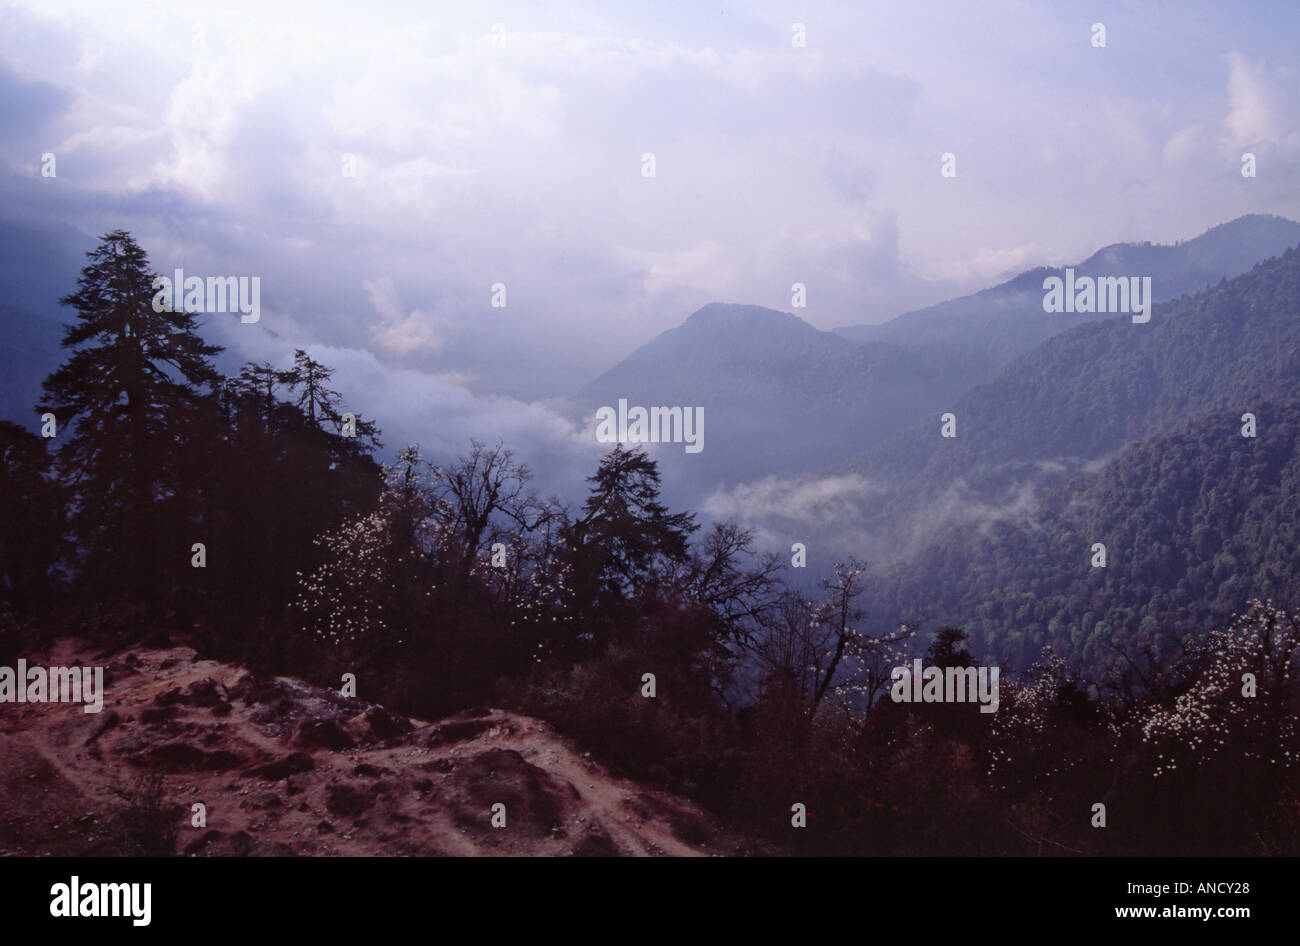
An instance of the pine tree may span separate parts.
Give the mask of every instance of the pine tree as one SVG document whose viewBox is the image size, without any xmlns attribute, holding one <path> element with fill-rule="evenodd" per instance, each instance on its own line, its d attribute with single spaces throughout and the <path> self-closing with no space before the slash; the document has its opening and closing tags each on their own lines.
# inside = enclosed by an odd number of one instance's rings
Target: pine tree
<svg viewBox="0 0 1300 946">
<path fill-rule="evenodd" d="M 596 473 L 587 479 L 592 486 L 579 518 L 568 529 L 570 555 L 573 560 L 576 593 L 583 599 L 578 606 L 585 609 L 596 597 L 603 608 L 622 600 L 652 583 L 660 566 L 684 563 L 689 555 L 688 540 L 698 527 L 691 513 L 671 513 L 660 501 L 660 476 L 656 462 L 641 451 L 626 451 L 619 445 L 602 459 Z"/>
<path fill-rule="evenodd" d="M 265 362 L 258 364 L 249 362 L 242 367 L 239 376 L 225 384 L 227 398 L 246 401 L 243 406 L 254 408 L 258 417 L 269 429 L 276 413 L 281 412 L 285 405 L 276 396 L 277 389 L 292 384 L 295 376 L 293 371 L 282 371 Z"/>
<path fill-rule="evenodd" d="M 292 369 L 279 375 L 278 380 L 289 385 L 296 393 L 295 404 L 311 426 L 339 433 L 344 427 L 343 414 L 340 408 L 342 395 L 327 386 L 335 370 L 313 360 L 303 349 L 296 349 Z M 355 438 L 349 438 L 361 452 L 368 452 L 370 447 L 381 447 L 375 422 L 361 419 L 360 415 L 354 414 L 355 426 Z"/>
<path fill-rule="evenodd" d="M 79 277 L 77 290 L 59 301 L 77 310 L 77 320 L 66 328 L 62 345 L 73 352 L 44 382 L 44 403 L 38 410 L 53 412 L 62 430 L 74 425 L 57 452 L 61 476 L 71 487 L 73 535 L 81 558 L 83 580 L 99 592 L 111 585 L 141 601 L 161 588 L 155 569 L 163 561 L 171 567 L 188 557 L 188 529 L 177 513 L 186 498 L 179 460 L 193 433 L 186 425 L 209 404 L 203 389 L 219 379 L 209 359 L 222 349 L 201 340 L 194 313 L 154 309 L 153 276 L 146 253 L 126 231 L 116 230 L 104 235 Z"/>
</svg>

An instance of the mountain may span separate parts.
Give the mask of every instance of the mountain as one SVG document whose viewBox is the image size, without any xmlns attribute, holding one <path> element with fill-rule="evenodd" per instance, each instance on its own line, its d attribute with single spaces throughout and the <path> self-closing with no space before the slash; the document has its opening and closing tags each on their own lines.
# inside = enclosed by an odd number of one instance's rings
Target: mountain
<svg viewBox="0 0 1300 946">
<path fill-rule="evenodd" d="M 956 438 L 944 438 L 937 414 L 839 468 L 883 485 L 862 517 L 877 546 L 898 550 L 892 561 L 878 561 L 869 595 L 879 626 L 914 618 L 968 628 L 985 652 L 1013 667 L 1025 667 L 1046 644 L 1093 669 L 1149 645 L 1158 651 L 1184 632 L 1222 624 L 1256 595 L 1292 605 L 1300 596 L 1294 569 L 1300 517 L 1300 249 L 1296 247 L 1208 290 L 1156 306 L 1145 325 L 1120 317 L 1080 325 L 1048 340 L 948 407 L 956 419 Z M 1107 547 L 1107 567 L 1091 568 L 1092 546 L 1100 541 Z M 1241 435 L 1250 413 L 1258 436 Z"/>
<path fill-rule="evenodd" d="M 921 494 L 933 495 L 954 481 L 997 486 L 1048 467 L 1101 459 L 1131 441 L 1174 430 L 1199 415 L 1220 410 L 1250 411 L 1262 399 L 1293 396 L 1300 388 L 1300 248 L 1295 248 L 1209 290 L 1154 307 L 1149 323 L 1135 324 L 1126 316 L 1080 325 L 1047 341 L 1003 369 L 994 381 L 975 389 L 946 408 L 956 416 L 957 437 L 941 438 L 938 414 L 874 449 L 865 452 L 843 467 Z"/>
<path fill-rule="evenodd" d="M 704 406 L 705 451 L 685 456 L 680 446 L 657 449 L 669 496 L 678 502 L 697 503 L 715 489 L 772 477 L 845 466 L 894 483 L 928 463 L 934 447 L 930 437 L 912 445 L 901 470 L 871 462 L 877 447 L 923 418 L 952 408 L 961 396 L 994 378 L 999 369 L 1053 336 L 1085 326 L 1102 325 L 1118 320 L 1094 313 L 1045 313 L 1043 279 L 1062 270 L 1036 269 L 989 290 L 906 315 L 883 324 L 824 332 L 787 313 L 746 305 L 710 304 L 643 346 L 581 390 L 576 411 L 589 422 L 596 409 L 626 399 L 629 406 Z M 1300 224 L 1275 216 L 1249 215 L 1217 227 L 1179 245 L 1117 244 L 1101 250 L 1075 268 L 1078 275 L 1150 275 L 1154 300 L 1167 301 L 1214 284 L 1300 242 Z M 893 463 L 907 447 L 909 433 L 881 453 Z M 1093 364 L 1087 360 L 1067 366 L 1067 370 Z"/>
<path fill-rule="evenodd" d="M 958 625 L 973 634 L 977 650 L 1012 668 L 1022 669 L 1039 657 L 1044 645 L 1090 670 L 1122 662 L 1121 652 L 1137 662 L 1147 646 L 1159 654 L 1184 635 L 1224 626 L 1256 596 L 1286 606 L 1300 601 L 1300 579 L 1295 568 L 1300 538 L 1300 401 L 1254 401 L 1250 406 L 1257 419 L 1256 437 L 1243 436 L 1240 406 L 1199 416 L 1176 433 L 1158 435 L 1127 447 L 1105 467 L 1048 493 L 1037 507 L 1018 516 L 989 522 L 970 521 L 948 527 L 917 556 L 876 578 L 869 593 L 875 611 L 890 618 L 923 617 L 933 626 Z M 1094 567 L 1096 542 L 1105 545 L 1105 567 Z"/>
<path fill-rule="evenodd" d="M 411 721 L 372 704 L 288 677 L 257 677 L 237 665 L 201 658 L 184 646 L 135 646 L 105 658 L 66 638 L 28 659 L 36 666 L 108 665 L 102 713 L 52 702 L 6 706 L 0 760 L 0 855 L 115 856 L 130 854 L 217 856 L 522 856 L 691 856 L 734 852 L 735 846 L 696 805 L 608 773 L 539 720 L 499 710 L 470 711 L 440 722 Z M 191 827 L 193 802 L 205 805 L 206 826 Z M 493 827 L 493 805 L 506 805 L 506 826 Z M 144 777 L 162 780 L 151 792 Z"/>
<path fill-rule="evenodd" d="M 821 331 L 790 314 L 754 306 L 710 304 L 640 348 L 580 391 L 579 404 L 587 419 L 600 406 L 616 407 L 621 398 L 631 405 L 704 407 L 704 451 L 690 456 L 677 444 L 658 448 L 667 487 L 696 491 L 676 498 L 694 500 L 721 483 L 734 483 L 766 475 L 801 471 L 851 457 L 861 445 L 877 442 L 955 391 L 940 383 L 937 389 L 930 388 L 937 367 L 926 357 L 883 342 L 858 346 L 833 333 Z"/>
<path fill-rule="evenodd" d="M 999 368 L 1048 338 L 1074 326 L 1098 319 L 1095 313 L 1047 313 L 1043 311 L 1044 278 L 1063 275 L 1064 268 L 1036 268 L 993 288 L 896 317 L 886 323 L 838 328 L 836 333 L 857 343 L 885 342 L 956 365 L 968 388 L 990 379 Z M 1072 267 L 1078 276 L 1150 276 L 1154 302 L 1168 301 L 1247 271 L 1255 264 L 1300 243 L 1300 223 L 1273 215 L 1253 214 L 1219 225 L 1188 241 L 1172 245 L 1125 243 L 1109 245 Z"/>
</svg>

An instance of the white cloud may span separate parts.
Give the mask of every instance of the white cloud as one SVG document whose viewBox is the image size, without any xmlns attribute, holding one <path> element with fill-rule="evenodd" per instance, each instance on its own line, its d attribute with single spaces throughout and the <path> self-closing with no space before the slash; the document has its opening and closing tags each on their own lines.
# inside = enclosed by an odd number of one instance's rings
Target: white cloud
<svg viewBox="0 0 1300 946">
<path fill-rule="evenodd" d="M 929 278 L 954 281 L 963 284 L 975 284 L 988 285 L 1041 263 L 1045 256 L 1045 249 L 1033 243 L 1004 248 L 983 248 L 971 259 L 933 262 L 924 268 L 921 273 Z"/>
<path fill-rule="evenodd" d="M 872 538 L 863 533 L 865 500 L 882 492 L 881 488 L 857 473 L 827 476 L 768 477 L 713 492 L 702 505 L 701 512 L 706 518 L 717 520 L 733 519 L 756 530 L 757 543 L 762 549 L 784 551 L 795 541 L 822 545 L 822 550 L 834 548 L 833 554 L 875 554 Z"/>
<path fill-rule="evenodd" d="M 395 284 L 391 276 L 384 275 L 363 284 L 381 321 L 371 329 L 371 342 L 386 353 L 397 355 L 406 355 L 425 351 L 438 353 L 445 343 L 443 322 L 433 314 L 417 310 L 403 313 Z"/>
<path fill-rule="evenodd" d="M 60 177 L 80 198 L 76 224 L 93 233 L 120 224 L 134 229 L 154 256 L 215 271 L 263 271 L 269 327 L 295 340 L 364 348 L 438 372 L 472 373 L 478 385 L 550 395 L 569 392 L 709 300 L 788 307 L 791 282 L 806 283 L 810 307 L 799 314 L 821 329 L 884 318 L 976 288 L 1041 259 L 1071 262 L 1119 239 L 1181 239 L 1249 210 L 1300 215 L 1300 195 L 1285 186 L 1286 163 L 1262 155 L 1259 187 L 1243 191 L 1222 157 L 1206 160 L 1207 136 L 1298 151 L 1294 53 L 1262 55 L 1295 19 L 1278 12 L 1251 22 L 1218 13 L 1174 53 L 1145 43 L 1162 28 L 1161 17 L 1114 17 L 1105 56 L 1057 12 L 1011 3 L 968 8 L 914 2 L 893 10 L 824 3 L 797 15 L 808 25 L 808 48 L 791 48 L 789 9 L 760 2 L 718 15 L 699 9 L 601 11 L 586 5 L 505 5 L 491 12 L 410 2 L 356 10 L 348 5 L 243 3 L 151 6 L 71 0 L 62 4 L 14 3 L 5 12 L 0 57 L 24 76 L 68 90 L 73 104 L 49 118 L 43 140 L 59 143 Z M 31 135 L 7 144 L 0 133 L 0 154 L 14 172 L 31 176 Z M 488 309 L 488 288 L 507 282 L 510 308 Z M 940 179 L 939 154 L 956 152 L 959 178 Z M 641 178 L 640 155 L 655 151 L 659 177 Z M 342 154 L 359 156 L 359 176 L 342 177 Z M 395 286 L 380 306 L 368 285 Z M 492 45 L 492 23 L 505 23 L 504 44 Z M 1227 86 L 1204 73 L 1223 62 Z"/>
<path fill-rule="evenodd" d="M 1228 56 L 1229 72 L 1227 85 L 1229 102 L 1225 123 L 1232 147 L 1246 147 L 1267 143 L 1279 143 L 1287 139 L 1294 140 L 1298 129 L 1283 125 L 1283 117 L 1294 118 L 1295 107 L 1286 105 L 1286 95 L 1293 103 L 1298 90 L 1292 77 L 1291 88 L 1285 93 L 1275 78 L 1270 76 L 1264 64 L 1250 60 L 1242 54 L 1235 51 Z"/>
</svg>

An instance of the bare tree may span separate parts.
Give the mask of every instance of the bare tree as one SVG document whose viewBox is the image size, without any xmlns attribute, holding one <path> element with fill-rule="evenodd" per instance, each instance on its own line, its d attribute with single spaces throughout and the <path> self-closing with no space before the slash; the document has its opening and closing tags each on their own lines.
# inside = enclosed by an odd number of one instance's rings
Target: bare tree
<svg viewBox="0 0 1300 946">
<path fill-rule="evenodd" d="M 863 590 L 860 580 L 866 564 L 852 558 L 848 563 L 835 564 L 835 578 L 822 580 L 823 597 L 815 604 L 790 591 L 777 601 L 761 635 L 748 647 L 765 677 L 776 673 L 809 695 L 808 717 L 815 716 L 829 692 L 847 692 L 870 707 L 890 683 L 893 668 L 906 659 L 908 641 L 914 638 L 918 624 L 902 624 L 894 633 L 869 635 L 858 628 L 866 614 L 854 603 Z"/>
<path fill-rule="evenodd" d="M 448 531 L 459 544 L 459 579 L 462 585 L 467 582 L 476 559 L 486 543 L 505 539 L 508 546 L 511 533 L 532 532 L 550 521 L 554 513 L 550 505 L 538 500 L 527 487 L 533 475 L 526 465 L 516 460 L 513 452 L 499 443 L 491 447 L 472 439 L 470 455 L 458 457 L 456 465 L 448 470 L 439 470 L 432 493 L 451 520 Z M 514 524 L 507 528 L 502 519 Z"/>
<path fill-rule="evenodd" d="M 806 600 L 796 591 L 788 590 L 779 598 L 765 621 L 763 630 L 748 647 L 748 652 L 758 664 L 760 674 L 764 679 L 775 675 L 796 685 L 800 692 L 810 693 L 814 691 L 813 667 L 817 651 L 813 626 L 813 603 Z"/>
<path fill-rule="evenodd" d="M 764 619 L 778 604 L 780 557 L 770 554 L 756 559 L 753 550 L 754 532 L 729 521 L 714 524 L 681 567 L 681 576 L 693 599 L 707 607 L 717 620 L 720 641 L 728 644 L 751 645 Z"/>
</svg>

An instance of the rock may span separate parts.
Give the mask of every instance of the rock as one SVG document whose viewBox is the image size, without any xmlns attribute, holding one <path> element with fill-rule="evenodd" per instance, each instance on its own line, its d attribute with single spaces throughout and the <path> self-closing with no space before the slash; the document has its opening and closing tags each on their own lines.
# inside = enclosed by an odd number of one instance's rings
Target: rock
<svg viewBox="0 0 1300 946">
<path fill-rule="evenodd" d="M 472 740 L 493 727 L 492 719 L 454 719 L 433 727 L 422 735 L 419 741 L 423 747 L 432 748 L 452 743 Z"/>
<path fill-rule="evenodd" d="M 224 833 L 216 829 L 208 831 L 198 838 L 191 842 L 184 848 L 182 853 L 187 856 L 192 856 L 196 855 L 212 842 L 218 841 L 225 837 Z"/>
<path fill-rule="evenodd" d="M 328 719 L 311 719 L 300 722 L 294 737 L 294 744 L 307 748 L 317 748 L 337 751 L 351 747 L 354 741 L 336 720 Z"/>
<path fill-rule="evenodd" d="M 147 725 L 154 725 L 170 721 L 178 715 L 179 710 L 176 705 L 165 705 L 161 706 L 147 707 L 140 713 L 140 720 Z"/>
<path fill-rule="evenodd" d="M 458 826 L 486 841 L 493 836 L 489 820 L 490 807 L 498 802 L 506 805 L 510 825 L 526 837 L 546 838 L 557 825 L 563 824 L 567 801 L 562 785 L 546 771 L 530 763 L 515 750 L 495 749 L 477 754 L 456 768 L 445 781 L 437 797 L 451 812 Z"/>
<path fill-rule="evenodd" d="M 188 703 L 188 699 L 182 692 L 178 686 L 166 691 L 155 697 L 154 703 L 158 706 L 169 706 Z"/>
<path fill-rule="evenodd" d="M 104 717 L 100 724 L 86 741 L 85 745 L 90 746 L 97 742 L 100 737 L 109 730 L 118 725 L 121 721 L 120 715 L 115 711 L 109 711 Z"/>
<path fill-rule="evenodd" d="M 602 831 L 596 829 L 588 832 L 578 844 L 571 850 L 571 856 L 580 857 L 618 857 L 622 854 L 610 837 Z"/>
<path fill-rule="evenodd" d="M 210 753 L 184 742 L 172 742 L 154 746 L 137 754 L 131 760 L 134 764 L 163 772 L 206 771 L 223 771 L 241 765 L 244 760 L 238 754 L 225 750 Z"/>
<path fill-rule="evenodd" d="M 409 719 L 391 713 L 382 707 L 376 706 L 367 711 L 365 715 L 365 720 L 371 732 L 377 739 L 384 741 L 401 737 L 410 732 L 413 728 Z"/>
<path fill-rule="evenodd" d="M 279 700 L 284 697 L 286 688 L 280 681 L 273 679 L 262 681 L 256 681 L 249 679 L 242 680 L 231 696 L 237 696 L 249 705 Z"/>
<path fill-rule="evenodd" d="M 189 702 L 194 706 L 206 708 L 213 707 L 226 702 L 216 681 L 209 678 L 191 684 L 187 692 Z"/>
<path fill-rule="evenodd" d="M 314 761 L 310 755 L 304 752 L 295 752 L 283 758 L 254 768 L 244 774 L 272 781 L 288 778 L 292 775 L 311 770 L 314 766 Z"/>
<path fill-rule="evenodd" d="M 332 784 L 327 789 L 327 809 L 334 814 L 347 817 L 358 817 L 370 808 L 373 802 L 372 798 L 368 793 L 346 784 Z"/>
<path fill-rule="evenodd" d="M 217 750 L 208 754 L 208 758 L 204 768 L 210 771 L 223 771 L 243 765 L 244 759 L 239 753 L 227 750 Z"/>
<path fill-rule="evenodd" d="M 136 673 L 135 667 L 138 666 L 138 658 L 133 662 L 134 654 L 129 654 L 126 660 L 110 662 L 105 668 L 104 674 L 105 686 L 111 685 L 110 683 L 119 681 Z"/>
<path fill-rule="evenodd" d="M 274 722 L 286 723 L 296 708 L 296 704 L 288 698 L 279 698 L 272 703 L 268 701 L 254 714 L 253 720 L 261 724 L 268 724 Z"/>
</svg>

